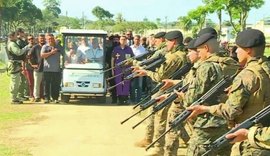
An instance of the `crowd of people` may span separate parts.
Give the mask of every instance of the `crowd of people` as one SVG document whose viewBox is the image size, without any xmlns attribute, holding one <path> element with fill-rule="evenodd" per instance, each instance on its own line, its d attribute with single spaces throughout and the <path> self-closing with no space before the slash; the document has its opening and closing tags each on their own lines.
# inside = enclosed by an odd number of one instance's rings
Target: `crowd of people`
<svg viewBox="0 0 270 156">
<path fill-rule="evenodd" d="M 171 156 L 176 156 L 179 148 L 179 142 L 187 146 L 187 155 L 198 156 L 203 155 L 207 150 L 208 145 L 237 125 L 258 112 L 268 105 L 270 101 L 270 62 L 264 55 L 266 41 L 263 32 L 255 29 L 247 29 L 238 34 L 236 40 L 236 46 L 229 48 L 226 42 L 220 42 L 215 29 L 208 27 L 199 31 L 196 38 L 184 37 L 181 31 L 159 32 L 148 37 L 142 37 L 138 35 L 134 35 L 129 31 L 122 35 L 112 35 L 107 38 L 104 50 L 107 58 L 103 58 L 103 47 L 99 46 L 100 40 L 92 38 L 90 47 L 83 37 L 79 43 L 68 42 L 68 53 L 66 54 L 64 48 L 57 42 L 52 34 L 39 34 L 37 44 L 31 34 L 26 36 L 21 28 L 16 32 L 11 32 L 9 36 L 8 51 L 9 63 L 8 67 L 11 78 L 11 85 L 12 103 L 19 104 L 31 97 L 33 101 L 38 102 L 44 97 L 44 103 L 54 102 L 58 103 L 61 78 L 60 56 L 68 58 L 66 63 L 75 63 L 97 62 L 102 59 L 106 59 L 106 67 L 112 69 L 108 77 L 115 76 L 109 83 L 110 87 L 118 84 L 111 92 L 112 103 L 124 104 L 140 102 L 156 84 L 163 82 L 164 84 L 156 94 L 152 95 L 152 99 L 162 102 L 171 94 L 164 94 L 163 91 L 179 83 L 183 86 L 187 86 L 187 89 L 173 92 L 178 96 L 169 106 L 164 108 L 149 119 L 144 138 L 134 144 L 139 147 L 146 147 L 168 129 L 171 121 L 185 110 L 193 111 L 186 121 L 170 131 L 164 138 L 159 140 L 147 153 L 147 155 L 158 156 L 162 155 Z M 225 137 L 237 143 L 218 149 L 214 155 L 269 155 L 269 121 L 257 125 L 249 130 L 242 129 Z M 235 76 L 230 87 L 218 93 L 200 105 L 191 105 L 224 78 L 224 76 Z M 153 54 L 143 59 L 149 59 L 161 55 L 165 57 L 164 62 L 153 70 L 139 66 L 143 60 L 133 60 L 134 56 L 139 56 L 148 53 Z M 189 72 L 180 79 L 171 79 L 172 75 L 188 63 L 193 65 Z M 136 76 L 131 81 L 124 78 L 129 74 L 122 74 L 129 67 Z M 121 66 L 116 65 L 126 60 L 132 60 Z M 87 52 L 96 48 L 95 53 L 87 54 Z"/>
</svg>

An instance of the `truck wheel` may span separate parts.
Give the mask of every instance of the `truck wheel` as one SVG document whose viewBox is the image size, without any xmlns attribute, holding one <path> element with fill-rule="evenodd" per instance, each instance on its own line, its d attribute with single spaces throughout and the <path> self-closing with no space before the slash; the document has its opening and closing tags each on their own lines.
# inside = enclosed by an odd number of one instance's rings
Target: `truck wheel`
<svg viewBox="0 0 270 156">
<path fill-rule="evenodd" d="M 61 101 L 65 103 L 69 103 L 70 97 L 70 95 L 65 95 L 61 94 Z"/>
</svg>

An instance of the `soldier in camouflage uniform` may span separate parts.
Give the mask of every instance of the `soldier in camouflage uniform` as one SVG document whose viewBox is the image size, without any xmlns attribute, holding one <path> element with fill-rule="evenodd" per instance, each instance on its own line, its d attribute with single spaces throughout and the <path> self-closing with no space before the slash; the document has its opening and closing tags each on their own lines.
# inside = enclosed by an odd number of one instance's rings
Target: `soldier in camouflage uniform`
<svg viewBox="0 0 270 156">
<path fill-rule="evenodd" d="M 167 133 L 165 137 L 164 156 L 176 156 L 178 151 L 179 145 L 179 135 L 186 145 L 189 139 L 189 135 L 184 127 L 184 125 L 179 125 L 177 128 L 173 129 L 168 133 Z M 187 83 L 193 78 L 193 74 L 195 71 L 196 67 L 196 63 L 199 59 L 199 55 L 194 46 L 194 44 L 196 40 L 194 39 L 186 46 L 188 50 L 189 51 L 187 55 L 189 59 L 190 62 L 194 64 L 195 64 L 193 69 L 192 67 L 190 71 L 183 80 L 186 84 Z M 176 118 L 184 109 L 182 100 L 178 98 L 173 102 L 172 103 L 168 111 L 167 123 L 166 127 L 169 128 L 169 122 Z M 161 90 L 165 90 L 170 87 L 180 82 L 182 80 L 177 80 L 165 79 L 162 81 L 166 84 L 162 86 Z M 158 99 L 160 103 L 161 102 L 167 97 L 167 95 L 162 95 L 155 99 Z"/>
<path fill-rule="evenodd" d="M 182 43 L 183 39 L 182 33 L 179 31 L 171 31 L 166 34 L 165 37 L 167 40 L 166 44 L 167 46 L 167 52 L 165 55 L 166 61 L 158 68 L 157 68 L 155 72 L 143 70 L 135 70 L 138 74 L 138 76 L 148 76 L 154 81 L 159 82 L 163 79 L 169 78 L 175 71 L 185 65 L 187 61 L 186 58 L 186 53 L 182 51 L 184 47 Z M 154 134 L 154 138 L 158 137 L 165 131 L 166 125 L 167 112 L 169 107 L 162 110 L 155 114 L 155 121 L 154 123 L 155 127 Z M 156 143 L 154 148 L 150 149 L 147 155 L 163 155 L 164 150 L 163 147 L 165 143 L 164 144 L 164 139 Z"/>
<path fill-rule="evenodd" d="M 25 57 L 25 54 L 28 49 L 29 49 L 27 46 L 21 49 L 16 42 L 17 38 L 16 34 L 15 32 L 11 32 L 9 35 L 9 41 L 7 47 L 7 52 L 9 60 L 8 65 L 8 71 L 11 77 L 11 96 L 12 100 L 11 103 L 14 104 L 22 104 L 23 102 L 21 98 L 20 100 L 19 93 L 19 89 L 21 85 L 22 73 L 21 75 L 22 68 L 22 64 Z"/>
<path fill-rule="evenodd" d="M 222 66 L 216 61 L 218 57 L 216 53 L 219 51 L 218 43 L 215 34 L 214 36 L 211 32 L 201 33 L 206 30 L 199 31 L 200 36 L 197 38 L 194 46 L 196 47 L 200 57 L 199 63 L 195 68 L 193 73 L 193 77 L 189 81 L 189 86 L 187 92 L 183 94 L 182 98 L 185 106 L 188 106 L 194 102 L 204 94 L 218 82 L 219 82 L 224 75 L 223 72 Z M 189 143 L 187 151 L 187 155 L 194 155 L 198 156 L 203 154 L 206 150 L 204 147 L 205 144 L 209 143 L 209 141 L 214 140 L 222 134 L 227 131 L 228 131 L 225 119 L 208 114 L 197 117 L 198 118 L 192 122 L 194 122 L 193 127 L 193 131 L 189 141 Z M 219 98 L 215 97 L 207 101 L 205 105 L 212 105 L 217 102 L 218 102 Z M 218 155 L 228 155 L 230 147 L 228 147 L 219 152 Z"/>
<path fill-rule="evenodd" d="M 249 130 L 245 129 L 240 129 L 237 131 L 231 134 L 229 134 L 225 137 L 228 139 L 232 139 L 234 140 L 230 143 L 240 142 L 245 140 L 248 139 L 248 141 L 251 145 L 253 147 L 257 148 L 261 148 L 270 150 L 270 127 L 261 127 L 253 126 L 255 127 L 251 127 Z"/>
<path fill-rule="evenodd" d="M 248 29 L 239 33 L 236 39 L 236 43 L 238 47 L 237 52 L 238 59 L 240 64 L 245 67 L 236 77 L 233 81 L 232 85 L 229 91 L 229 96 L 226 102 L 211 106 L 194 106 L 187 109 L 193 111 L 189 118 L 192 118 L 199 115 L 199 116 L 206 115 L 210 113 L 216 116 L 222 117 L 230 121 L 230 123 L 238 124 L 255 114 L 269 104 L 270 100 L 270 94 L 269 90 L 270 86 L 270 64 L 267 60 L 263 55 L 265 48 L 265 39 L 264 35 L 261 31 L 254 29 Z M 252 147 L 249 141 L 244 141 L 239 143 L 235 143 L 233 146 L 231 155 L 236 156 L 241 155 L 245 156 L 256 155 L 269 155 L 270 151 L 260 149 Z"/>
<path fill-rule="evenodd" d="M 154 116 L 151 116 L 147 121 L 147 123 L 145 137 L 141 140 L 135 143 L 135 146 L 140 147 L 145 147 L 151 143 L 153 139 L 154 129 Z M 159 55 L 160 54 L 165 54 L 166 50 L 166 46 L 165 39 L 164 37 L 166 33 L 164 32 L 160 32 L 154 35 L 155 40 L 155 44 L 156 48 L 155 47 L 156 52 L 148 59 L 150 59 L 154 57 Z M 141 62 L 134 60 L 133 63 L 133 67 L 139 64 Z M 151 80 L 152 86 L 153 88 L 157 83 Z M 151 109 L 148 109 L 150 114 Z"/>
</svg>

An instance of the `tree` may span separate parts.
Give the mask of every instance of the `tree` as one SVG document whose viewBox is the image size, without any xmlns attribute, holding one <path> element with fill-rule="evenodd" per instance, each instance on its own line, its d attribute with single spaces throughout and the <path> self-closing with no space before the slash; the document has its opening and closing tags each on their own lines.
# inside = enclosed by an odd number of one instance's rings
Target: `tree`
<svg viewBox="0 0 270 156">
<path fill-rule="evenodd" d="M 219 11 L 217 10 L 223 9 L 229 16 L 229 21 L 231 24 L 233 28 L 236 33 L 246 29 L 246 21 L 248 17 L 249 11 L 254 8 L 258 9 L 259 8 L 264 4 L 264 0 L 203 0 L 204 3 L 211 6 L 211 3 L 213 3 L 216 5 L 212 5 L 212 10 Z M 219 6 L 221 7 L 216 7 Z"/>
<path fill-rule="evenodd" d="M 195 22 L 193 25 L 192 29 L 192 33 L 195 34 L 200 30 L 201 30 L 205 23 L 205 20 L 208 13 L 208 7 L 206 6 L 198 6 L 197 8 L 189 11 L 187 17 L 185 18 L 192 20 L 192 23 Z"/>
<path fill-rule="evenodd" d="M 191 28 L 192 24 L 192 20 L 187 16 L 180 16 L 178 19 L 178 26 L 181 26 L 179 27 L 185 31 L 187 31 Z"/>
<path fill-rule="evenodd" d="M 55 17 L 58 18 L 61 13 L 60 4 L 60 0 L 43 0 L 43 3 L 45 7 L 45 10 L 51 14 Z"/>
<path fill-rule="evenodd" d="M 37 19 L 41 20 L 42 19 L 42 15 L 41 10 L 34 5 L 31 0 L 17 0 L 14 4 L 14 6 L 6 7 L 2 10 L 3 18 L 4 21 L 8 23 L 8 29 L 14 30 L 19 26 L 25 26 L 29 28 L 31 26 L 35 25 Z"/>
<path fill-rule="evenodd" d="M 99 6 L 96 6 L 96 7 L 92 9 L 92 14 L 98 18 L 99 20 L 110 19 L 115 15 L 112 14 L 108 11 L 104 9 Z"/>
<path fill-rule="evenodd" d="M 117 13 L 115 17 L 115 22 L 117 23 L 121 23 L 125 21 L 125 19 L 123 17 L 122 13 Z"/>
</svg>

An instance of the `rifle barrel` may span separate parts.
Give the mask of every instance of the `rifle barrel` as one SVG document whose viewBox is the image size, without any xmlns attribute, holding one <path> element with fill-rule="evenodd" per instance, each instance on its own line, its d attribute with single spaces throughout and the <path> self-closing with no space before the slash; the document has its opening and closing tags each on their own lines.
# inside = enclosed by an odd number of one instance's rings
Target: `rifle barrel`
<svg viewBox="0 0 270 156">
<path fill-rule="evenodd" d="M 123 124 L 124 123 L 133 117 L 143 111 L 141 110 L 137 112 L 132 115 L 126 119 L 119 123 Z"/>
<path fill-rule="evenodd" d="M 152 113 L 147 116 L 142 120 L 133 126 L 132 129 L 134 129 L 138 126 L 148 118 L 154 114 Z"/>
</svg>

